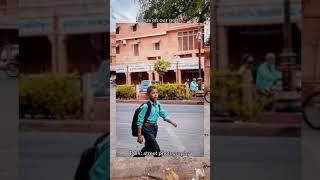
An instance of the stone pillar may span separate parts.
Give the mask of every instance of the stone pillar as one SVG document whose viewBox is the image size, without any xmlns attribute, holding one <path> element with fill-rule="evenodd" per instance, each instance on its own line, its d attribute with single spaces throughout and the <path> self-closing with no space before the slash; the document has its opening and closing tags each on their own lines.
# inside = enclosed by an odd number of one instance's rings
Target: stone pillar
<svg viewBox="0 0 320 180">
<path fill-rule="evenodd" d="M 218 50 L 219 58 L 217 61 L 218 70 L 226 70 L 228 67 L 229 62 L 228 49 L 228 30 L 226 26 L 219 26 L 218 29 Z"/>
<path fill-rule="evenodd" d="M 155 71 L 154 70 L 155 76 L 155 81 L 160 81 L 160 79 L 159 74 Z"/>
<path fill-rule="evenodd" d="M 62 72 L 66 73 L 68 70 L 67 63 L 68 65 L 67 60 L 66 37 L 65 35 L 58 35 L 58 49 L 57 53 L 58 59 L 58 72 Z"/>
<path fill-rule="evenodd" d="M 93 107 L 94 101 L 93 90 L 91 84 L 92 84 L 91 79 L 91 74 L 86 74 L 82 76 L 83 84 L 83 93 L 84 97 L 83 102 L 83 109 L 84 113 L 83 118 L 86 120 L 90 120 L 94 119 L 94 112 Z"/>
<path fill-rule="evenodd" d="M 66 36 L 64 35 L 58 35 L 56 38 L 56 36 L 52 34 L 53 35 L 49 35 L 48 38 L 50 42 L 51 48 L 51 61 L 52 71 L 55 72 L 67 72 L 67 55 L 65 39 Z"/>
<path fill-rule="evenodd" d="M 126 74 L 126 83 L 127 85 L 131 85 L 131 72 L 124 73 Z"/>
<path fill-rule="evenodd" d="M 152 71 L 148 71 L 148 80 L 153 80 L 153 73 L 152 75 L 153 72 Z"/>
<path fill-rule="evenodd" d="M 52 72 L 56 72 L 58 71 L 57 68 L 58 70 L 57 65 L 57 51 L 56 46 L 57 48 L 55 37 L 54 35 L 49 35 L 48 38 L 50 43 L 51 49 L 51 68 Z"/>
<path fill-rule="evenodd" d="M 210 67 L 210 49 L 205 49 L 204 56 L 204 83 L 205 89 L 210 89 L 210 72 L 211 74 Z"/>
<path fill-rule="evenodd" d="M 181 70 L 179 68 L 178 71 L 177 76 L 178 74 L 177 81 L 178 79 L 177 83 L 179 84 L 182 84 L 181 74 Z"/>
</svg>

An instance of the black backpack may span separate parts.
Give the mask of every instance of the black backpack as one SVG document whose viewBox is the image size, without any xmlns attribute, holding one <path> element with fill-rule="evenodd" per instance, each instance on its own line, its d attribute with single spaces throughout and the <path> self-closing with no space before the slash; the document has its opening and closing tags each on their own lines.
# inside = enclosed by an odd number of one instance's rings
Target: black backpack
<svg viewBox="0 0 320 180">
<path fill-rule="evenodd" d="M 98 157 L 97 158 L 98 147 L 97 147 L 99 143 L 103 141 L 108 135 L 107 133 L 101 136 L 95 141 L 94 145 L 83 152 L 81 156 L 80 161 L 75 174 L 74 180 L 90 180 L 90 178 L 89 174 L 90 170 L 94 164 Z"/>
<path fill-rule="evenodd" d="M 148 106 L 148 108 L 146 114 L 144 118 L 144 122 L 146 122 L 150 115 L 151 109 L 151 104 L 148 100 L 148 102 L 144 103 L 139 106 L 140 107 L 136 109 L 133 117 L 131 129 L 132 131 L 132 136 L 137 137 L 138 135 L 138 128 L 137 126 L 138 116 L 142 108 L 141 107 L 145 104 L 149 105 Z"/>
</svg>

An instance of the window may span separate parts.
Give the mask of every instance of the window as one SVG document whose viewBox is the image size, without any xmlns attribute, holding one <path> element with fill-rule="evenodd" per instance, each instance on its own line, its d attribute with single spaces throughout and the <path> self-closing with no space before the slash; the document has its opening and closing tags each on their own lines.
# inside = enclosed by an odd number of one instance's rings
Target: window
<svg viewBox="0 0 320 180">
<path fill-rule="evenodd" d="M 139 56 L 139 44 L 134 44 L 134 56 Z"/>
<path fill-rule="evenodd" d="M 116 49 L 114 48 L 112 48 L 112 52 L 113 54 L 116 53 Z"/>
<path fill-rule="evenodd" d="M 155 50 L 160 50 L 160 42 L 156 42 L 155 45 Z"/>
<path fill-rule="evenodd" d="M 189 31 L 185 32 L 178 32 L 178 47 L 179 51 L 186 50 L 190 50 L 194 49 L 194 48 L 193 31 Z"/>
<path fill-rule="evenodd" d="M 149 60 L 157 60 L 157 57 L 150 57 L 146 58 Z"/>
<path fill-rule="evenodd" d="M 179 55 L 180 58 L 185 58 L 192 57 L 192 54 L 182 54 L 184 55 Z"/>
<path fill-rule="evenodd" d="M 136 24 L 132 26 L 132 30 L 133 32 L 137 31 L 137 24 Z"/>
<path fill-rule="evenodd" d="M 116 34 L 119 34 L 120 27 L 117 27 L 116 30 Z"/>
<path fill-rule="evenodd" d="M 193 33 L 191 30 L 189 33 L 189 50 L 193 49 L 194 48 L 193 41 Z"/>
<path fill-rule="evenodd" d="M 120 54 L 120 47 L 118 45 L 116 48 L 116 54 Z"/>
<path fill-rule="evenodd" d="M 195 49 L 198 49 L 198 45 L 197 34 L 198 31 L 196 31 L 198 30 L 194 31 L 194 39 L 195 45 Z"/>
<path fill-rule="evenodd" d="M 155 28 L 157 28 L 157 23 L 152 23 L 153 30 Z"/>
</svg>

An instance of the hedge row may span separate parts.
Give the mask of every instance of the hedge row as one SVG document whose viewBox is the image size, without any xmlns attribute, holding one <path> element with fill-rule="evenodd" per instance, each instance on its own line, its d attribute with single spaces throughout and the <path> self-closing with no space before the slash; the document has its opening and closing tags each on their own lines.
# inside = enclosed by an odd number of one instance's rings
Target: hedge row
<svg viewBox="0 0 320 180">
<path fill-rule="evenodd" d="M 82 113 L 82 104 L 83 98 L 80 90 L 79 83 L 79 79 L 76 75 L 72 74 L 52 73 L 45 73 L 38 77 L 31 78 L 25 75 L 21 75 L 19 81 L 19 116 L 23 118 L 27 115 L 30 115 L 32 118 L 36 116 L 45 116 L 46 118 L 63 119 L 68 116 L 72 116 L 73 118 L 77 118 L 81 117 Z"/>
<path fill-rule="evenodd" d="M 191 95 L 187 95 L 186 92 L 185 86 L 180 84 L 174 84 L 168 83 L 166 84 L 155 84 L 154 86 L 158 89 L 159 93 L 159 99 L 170 99 L 168 100 L 177 99 L 190 99 L 191 97 Z M 117 85 L 116 88 L 116 94 L 117 98 L 124 99 L 132 99 L 136 98 L 136 92 L 135 85 Z"/>
</svg>

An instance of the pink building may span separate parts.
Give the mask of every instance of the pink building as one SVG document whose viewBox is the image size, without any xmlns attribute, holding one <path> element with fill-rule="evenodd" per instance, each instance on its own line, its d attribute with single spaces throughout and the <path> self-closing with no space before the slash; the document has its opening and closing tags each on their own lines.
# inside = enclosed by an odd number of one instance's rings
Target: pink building
<svg viewBox="0 0 320 180">
<path fill-rule="evenodd" d="M 159 74 L 153 70 L 153 66 L 157 59 L 163 59 L 169 61 L 171 64 L 169 70 L 164 77 L 164 82 L 179 83 L 184 82 L 186 78 L 192 79 L 198 77 L 199 58 L 198 57 L 199 52 L 197 36 L 198 29 L 201 29 L 200 39 L 200 45 L 202 70 L 203 68 L 203 58 L 204 54 L 203 43 L 203 34 L 204 24 L 199 25 L 195 23 L 118 23 L 116 30 L 116 61 L 117 83 L 120 84 L 130 84 L 132 83 L 139 84 L 141 80 L 159 80 Z M 203 76 L 203 69 L 202 71 L 202 78 Z"/>
<path fill-rule="evenodd" d="M 111 71 L 115 71 L 116 59 L 116 36 L 115 32 L 110 32 L 110 63 Z"/>
</svg>

